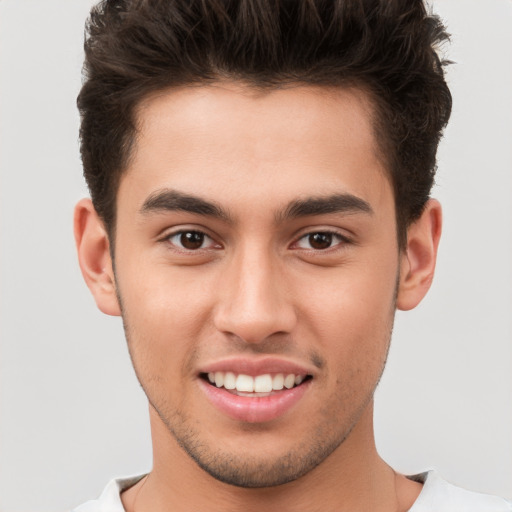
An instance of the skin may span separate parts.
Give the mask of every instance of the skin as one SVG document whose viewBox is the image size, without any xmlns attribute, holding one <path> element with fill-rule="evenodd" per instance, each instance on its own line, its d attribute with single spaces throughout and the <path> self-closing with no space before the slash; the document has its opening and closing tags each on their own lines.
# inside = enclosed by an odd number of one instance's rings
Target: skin
<svg viewBox="0 0 512 512">
<path fill-rule="evenodd" d="M 422 486 L 396 474 L 377 454 L 373 433 L 373 394 L 384 367 L 396 308 L 411 309 L 421 301 L 432 281 L 441 226 L 441 208 L 431 199 L 421 218 L 409 228 L 407 247 L 401 252 L 397 243 L 394 198 L 388 175 L 378 152 L 371 122 L 372 105 L 361 91 L 304 87 L 258 92 L 238 84 L 225 83 L 163 92 L 146 99 L 138 108 L 138 133 L 134 153 L 119 186 L 114 265 L 111 261 L 108 236 L 89 199 L 83 200 L 76 207 L 75 232 L 82 271 L 101 311 L 122 316 L 134 369 L 149 399 L 154 463 L 151 474 L 122 495 L 126 510 L 260 510 L 385 511 L 408 510 L 418 495 Z M 304 366 L 313 377 L 301 399 L 281 416 L 270 421 L 252 423 L 229 418 L 211 404 L 200 387 L 200 373 L 206 365 L 234 357 L 256 360 L 269 356 Z M 369 207 L 293 216 L 285 214 L 297 200 L 319 200 L 338 195 L 355 197 Z M 168 191 L 198 198 L 221 208 L 223 216 L 171 209 L 146 205 L 157 195 Z M 178 231 L 206 233 L 200 249 L 184 249 Z M 313 233 L 333 233 L 329 247 L 320 249 L 311 244 Z"/>
</svg>

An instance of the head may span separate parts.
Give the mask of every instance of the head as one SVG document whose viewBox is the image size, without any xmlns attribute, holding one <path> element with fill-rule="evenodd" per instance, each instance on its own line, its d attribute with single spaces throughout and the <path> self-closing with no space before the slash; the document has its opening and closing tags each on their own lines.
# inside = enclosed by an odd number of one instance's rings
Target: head
<svg viewBox="0 0 512 512">
<path fill-rule="evenodd" d="M 176 446 L 216 479 L 247 488 L 289 483 L 336 457 L 355 460 L 371 443 L 371 403 L 385 362 L 396 308 L 410 309 L 420 301 L 431 283 L 440 228 L 440 209 L 429 197 L 434 175 L 436 147 L 450 111 L 450 97 L 434 47 L 446 37 L 437 18 L 428 16 L 422 2 L 394 1 L 283 2 L 247 0 L 228 2 L 104 1 L 92 11 L 86 42 L 86 80 L 78 100 L 82 116 L 82 155 L 93 204 L 78 206 L 75 226 L 82 270 L 102 312 L 122 315 L 134 367 L 151 405 L 153 435 L 159 448 Z M 237 388 L 256 385 L 265 396 L 239 396 L 223 383 L 235 379 Z M 292 374 L 291 390 L 261 391 Z"/>
</svg>

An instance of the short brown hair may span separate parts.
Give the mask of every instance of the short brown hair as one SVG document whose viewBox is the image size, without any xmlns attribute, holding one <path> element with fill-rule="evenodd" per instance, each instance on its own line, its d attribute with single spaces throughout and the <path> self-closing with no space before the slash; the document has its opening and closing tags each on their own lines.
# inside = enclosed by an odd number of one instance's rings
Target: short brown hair
<svg viewBox="0 0 512 512">
<path fill-rule="evenodd" d="M 77 101 L 81 116 L 81 152 L 85 176 L 94 205 L 112 238 L 115 228 L 117 191 L 121 175 L 127 166 L 136 133 L 135 112 L 137 105 L 153 91 L 191 84 L 206 84 L 226 79 L 240 81 L 257 88 L 279 88 L 291 83 L 341 87 L 356 85 L 368 91 L 375 107 L 375 133 L 393 183 L 400 245 L 404 245 L 407 226 L 421 215 L 434 181 L 437 146 L 451 111 L 451 95 L 444 79 L 443 64 L 435 50 L 448 36 L 439 18 L 428 13 L 423 0 L 104 0 L 92 9 L 86 26 L 84 82 Z"/>
</svg>

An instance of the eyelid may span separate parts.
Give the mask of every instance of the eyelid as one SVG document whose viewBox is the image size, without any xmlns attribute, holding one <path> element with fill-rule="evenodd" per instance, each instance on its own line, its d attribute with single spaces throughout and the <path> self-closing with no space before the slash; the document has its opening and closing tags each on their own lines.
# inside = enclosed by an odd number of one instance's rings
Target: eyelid
<svg viewBox="0 0 512 512">
<path fill-rule="evenodd" d="M 177 251 L 185 253 L 197 253 L 214 248 L 215 249 L 222 248 L 222 245 L 217 241 L 215 237 L 208 233 L 207 229 L 200 227 L 194 227 L 180 226 L 173 229 L 165 230 L 162 235 L 158 239 L 159 242 L 166 243 L 172 246 Z M 175 244 L 171 242 L 171 238 L 186 233 L 192 233 L 190 232 L 203 234 L 205 238 L 211 239 L 212 244 L 208 247 L 202 247 L 198 249 L 188 249 Z"/>
<path fill-rule="evenodd" d="M 318 228 L 316 229 L 309 229 L 297 236 L 292 244 L 292 248 L 296 247 L 300 241 L 309 236 L 316 234 L 328 234 L 338 238 L 339 242 L 325 249 L 321 249 L 307 248 L 297 247 L 300 249 L 305 251 L 309 251 L 317 253 L 326 253 L 338 249 L 342 246 L 353 243 L 352 239 L 347 235 L 343 233 L 338 230 L 331 228 Z"/>
</svg>

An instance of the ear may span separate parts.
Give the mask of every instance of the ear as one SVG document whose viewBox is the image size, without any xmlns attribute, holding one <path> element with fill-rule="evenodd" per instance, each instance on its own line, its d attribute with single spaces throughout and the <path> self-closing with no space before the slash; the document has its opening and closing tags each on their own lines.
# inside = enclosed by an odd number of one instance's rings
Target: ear
<svg viewBox="0 0 512 512">
<path fill-rule="evenodd" d="M 81 199 L 75 207 L 74 222 L 74 233 L 78 254 L 79 264 L 86 283 L 93 295 L 99 309 L 108 315 L 119 316 L 121 313 L 116 293 L 115 281 L 107 232 L 90 199 Z"/>
<path fill-rule="evenodd" d="M 401 252 L 400 280 L 397 298 L 397 308 L 401 310 L 410 310 L 417 306 L 426 294 L 430 287 L 433 279 L 437 257 L 437 253 L 442 227 L 442 211 L 440 203 L 436 200 L 430 199 L 427 203 L 421 217 L 408 228 L 406 249 Z"/>
</svg>

